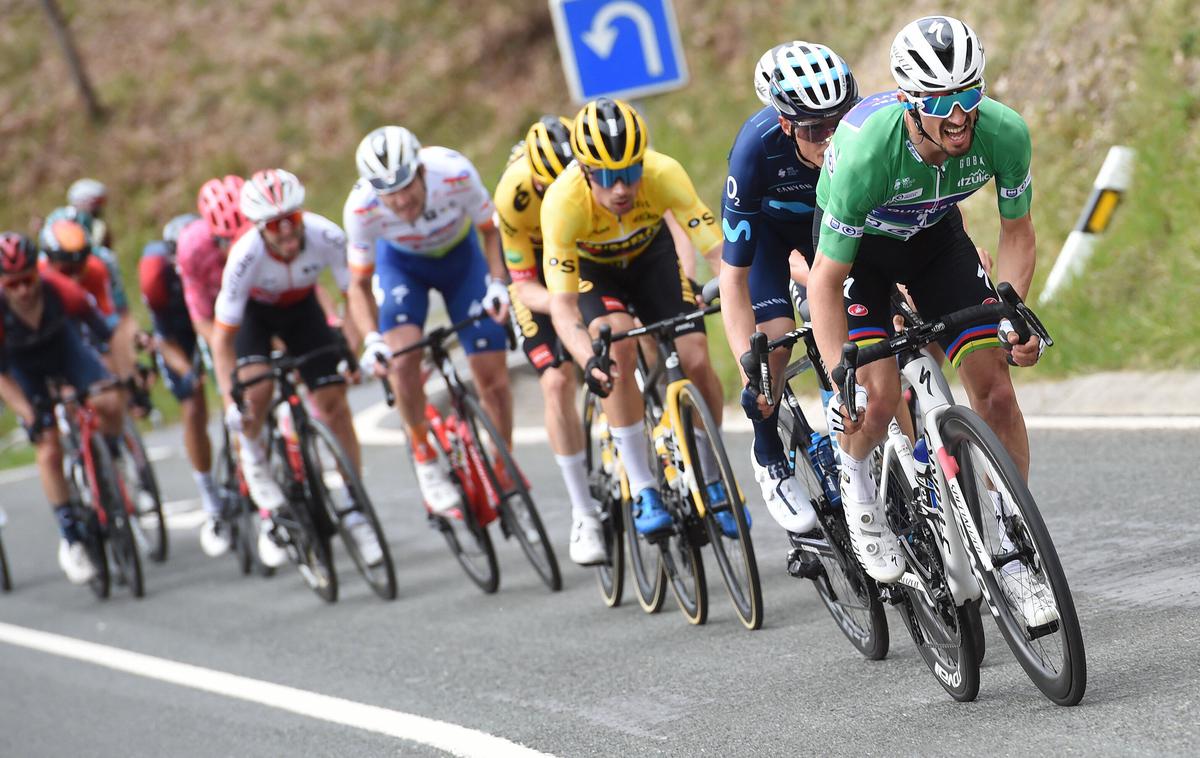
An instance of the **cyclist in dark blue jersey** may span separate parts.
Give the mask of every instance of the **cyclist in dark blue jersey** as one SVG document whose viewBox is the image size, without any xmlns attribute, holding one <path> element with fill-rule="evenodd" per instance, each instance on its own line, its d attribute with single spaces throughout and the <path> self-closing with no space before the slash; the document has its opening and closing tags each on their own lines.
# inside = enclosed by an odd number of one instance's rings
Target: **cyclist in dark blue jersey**
<svg viewBox="0 0 1200 758">
<path fill-rule="evenodd" d="M 809 265 L 813 259 L 811 228 L 816 201 L 816 187 L 828 143 L 843 115 L 858 101 L 858 87 L 847 63 L 825 45 L 796 41 L 775 46 L 761 57 L 755 72 L 755 88 L 765 106 L 744 123 L 730 152 L 722 222 L 724 241 L 720 279 L 723 319 L 729 344 L 736 357 L 748 351 L 750 335 L 757 329 L 774 339 L 795 327 L 793 306 L 789 291 L 790 257 L 800 254 Z M 743 376 L 742 404 L 755 429 L 752 463 L 770 514 L 788 531 L 800 533 L 813 529 L 817 518 L 805 493 L 788 467 L 784 448 L 777 431 L 777 410 L 787 358 L 786 350 L 771 354 L 772 376 L 777 379 L 775 388 L 760 388 L 757 377 Z"/>
</svg>

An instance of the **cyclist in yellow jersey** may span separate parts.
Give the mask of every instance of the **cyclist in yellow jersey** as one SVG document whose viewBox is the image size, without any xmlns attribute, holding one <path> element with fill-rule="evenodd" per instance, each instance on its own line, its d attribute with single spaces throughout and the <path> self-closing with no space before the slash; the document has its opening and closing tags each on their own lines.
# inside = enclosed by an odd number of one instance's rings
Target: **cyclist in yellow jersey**
<svg viewBox="0 0 1200 758">
<path fill-rule="evenodd" d="M 604 323 L 619 331 L 633 327 L 630 305 L 645 324 L 694 310 L 696 300 L 690 283 L 682 270 L 663 214 L 670 210 L 696 246 L 716 267 L 721 241 L 713 214 L 698 197 L 689 176 L 675 160 L 647 148 L 648 134 L 639 113 L 623 101 L 601 98 L 586 104 L 574 120 L 571 144 L 575 160 L 546 191 L 542 204 L 543 262 L 553 324 L 563 344 L 579 364 L 585 366 L 584 379 L 603 398 L 612 433 L 636 498 L 635 526 L 642 535 L 663 531 L 671 525 L 648 464 L 648 446 L 642 421 L 643 403 L 633 375 L 636 357 L 632 341 L 614 343 L 610 362 L 592 356 L 591 335 Z M 694 322 L 675 333 L 682 368 L 720 419 L 721 387 L 710 363 L 702 323 Z M 719 482 L 710 484 L 713 503 L 727 499 Z"/>
<path fill-rule="evenodd" d="M 524 140 L 514 151 L 493 195 L 506 263 L 512 279 L 510 297 L 512 309 L 522 336 L 522 349 L 539 376 L 545 407 L 545 423 L 550 443 L 565 482 L 572 508 L 572 526 L 569 544 L 570 560 L 580 565 L 594 565 L 606 559 L 602 529 L 588 485 L 581 421 L 574 402 L 577 385 L 575 370 L 555 333 L 549 315 L 549 297 L 541 264 L 542 243 L 540 212 L 544 192 L 571 161 L 570 121 L 554 116 L 544 116 L 530 127 Z"/>
</svg>

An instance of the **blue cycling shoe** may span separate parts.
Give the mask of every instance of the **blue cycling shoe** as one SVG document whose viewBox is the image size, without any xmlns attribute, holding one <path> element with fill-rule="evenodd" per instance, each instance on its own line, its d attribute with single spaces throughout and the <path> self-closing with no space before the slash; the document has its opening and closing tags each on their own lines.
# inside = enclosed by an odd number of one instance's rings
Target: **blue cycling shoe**
<svg viewBox="0 0 1200 758">
<path fill-rule="evenodd" d="M 712 509 L 723 534 L 729 538 L 736 539 L 738 535 L 735 515 L 727 506 L 723 511 L 717 509 L 728 504 L 727 492 L 721 480 L 706 485 L 706 493 L 708 497 L 708 507 Z M 752 522 L 750 512 L 743 507 L 747 530 L 751 527 Z"/>
<path fill-rule="evenodd" d="M 634 506 L 634 523 L 638 533 L 644 536 L 663 531 L 671 527 L 672 522 L 671 517 L 663 505 L 659 492 L 655 488 L 647 487 L 638 494 Z"/>
</svg>

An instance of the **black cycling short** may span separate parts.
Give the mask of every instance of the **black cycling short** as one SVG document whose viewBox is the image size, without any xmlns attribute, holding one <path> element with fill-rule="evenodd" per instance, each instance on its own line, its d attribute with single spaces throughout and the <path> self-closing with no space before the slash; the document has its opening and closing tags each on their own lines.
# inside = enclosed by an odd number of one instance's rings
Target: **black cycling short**
<svg viewBox="0 0 1200 758">
<path fill-rule="evenodd" d="M 905 241 L 874 234 L 864 234 L 847 280 L 845 303 L 850 339 L 864 346 L 894 336 L 890 298 L 894 283 L 904 283 L 918 311 L 925 319 L 930 320 L 970 306 L 997 301 L 998 297 L 978 257 L 976 246 L 965 232 L 960 211 L 954 206 L 941 220 Z M 972 325 L 938 340 L 951 363 L 957 367 L 965 355 L 978 349 L 1001 346 L 996 335 L 997 322 Z M 822 213 L 819 208 L 814 219 L 814 237 L 819 236 Z"/>
<path fill-rule="evenodd" d="M 566 350 L 553 327 L 551 317 L 547 314 L 531 311 L 517 296 L 515 286 L 509 285 L 510 299 L 517 332 L 521 335 L 521 347 L 530 363 L 535 369 L 539 376 L 547 370 L 571 361 Z"/>
<path fill-rule="evenodd" d="M 285 306 L 273 305 L 251 300 L 247 304 L 242 323 L 236 335 L 236 352 L 238 359 L 261 357 L 268 357 L 272 351 L 271 340 L 275 336 L 285 344 L 289 356 L 298 357 L 335 343 L 340 338 L 326 321 L 326 317 L 314 294 L 312 293 L 296 304 Z M 330 352 L 305 363 L 300 369 L 301 376 L 310 390 L 331 384 L 344 383 L 345 379 L 336 368 L 343 357 L 336 352 Z"/>
<path fill-rule="evenodd" d="M 585 322 L 589 324 L 596 319 L 613 312 L 630 312 L 630 306 L 644 325 L 695 311 L 697 307 L 694 287 L 682 270 L 669 229 L 663 223 L 659 231 L 644 251 L 626 264 L 600 264 L 585 258 L 580 258 L 580 284 L 579 307 Z M 681 326 L 675 333 L 676 337 L 692 333 L 705 333 L 703 319 L 699 319 Z"/>
</svg>

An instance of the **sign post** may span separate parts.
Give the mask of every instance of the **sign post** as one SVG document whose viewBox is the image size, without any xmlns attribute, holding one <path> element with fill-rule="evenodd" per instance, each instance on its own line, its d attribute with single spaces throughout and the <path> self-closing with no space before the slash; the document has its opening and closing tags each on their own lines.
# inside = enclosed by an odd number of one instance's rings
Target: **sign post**
<svg viewBox="0 0 1200 758">
<path fill-rule="evenodd" d="M 676 89 L 687 84 L 688 75 L 671 0 L 549 0 L 562 64 L 573 99 L 580 103 L 602 96 L 619 97 L 629 99 Z"/>
</svg>

